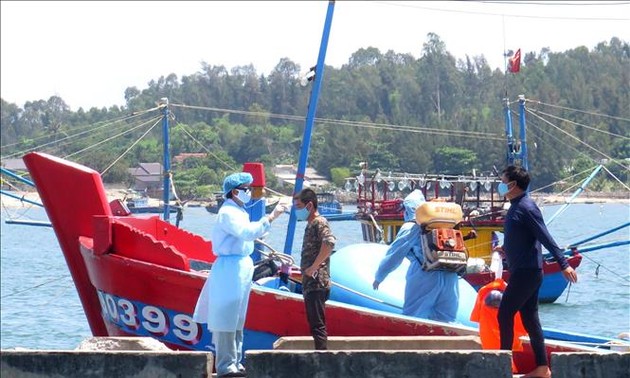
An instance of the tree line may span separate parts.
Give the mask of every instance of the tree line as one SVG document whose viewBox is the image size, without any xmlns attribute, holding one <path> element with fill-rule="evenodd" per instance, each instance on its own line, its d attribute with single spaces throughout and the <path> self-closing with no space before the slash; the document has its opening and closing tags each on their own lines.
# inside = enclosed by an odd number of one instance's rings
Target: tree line
<svg viewBox="0 0 630 378">
<path fill-rule="evenodd" d="M 455 59 L 437 34 L 429 33 L 418 58 L 389 50 L 384 53 L 373 47 L 358 49 L 341 68 L 325 67 L 310 149 L 309 165 L 341 186 L 345 177 L 357 174 L 360 162 L 368 162 L 370 168 L 396 172 L 462 174 L 491 171 L 506 164 L 504 105 L 507 98 L 515 113 L 518 94 L 528 98 L 527 108 L 534 113 L 527 116 L 530 171 L 534 172 L 535 186 L 542 187 L 604 162 L 615 175 L 627 183 L 630 152 L 630 50 L 629 43 L 616 37 L 599 43 L 592 49 L 582 46 L 563 52 L 553 52 L 548 49 L 523 53 L 520 73 L 508 73 L 491 68 L 483 55 Z M 124 182 L 129 180 L 127 169 L 141 162 L 162 162 L 162 135 L 159 127 L 134 129 L 133 117 L 155 106 L 158 99 L 167 98 L 170 103 L 172 157 L 183 153 L 204 152 L 206 157 L 188 159 L 174 167 L 175 182 L 184 198 L 202 197 L 219 187 L 224 174 L 239 168 L 245 161 L 262 161 L 268 169 L 277 164 L 297 164 L 304 130 L 304 123 L 312 86 L 300 83 L 306 69 L 284 57 L 268 75 L 258 73 L 252 65 L 230 68 L 202 63 L 199 72 L 179 78 L 174 73 L 151 81 L 145 89 L 130 87 L 125 90 L 125 106 L 71 110 L 59 96 L 25 103 L 23 107 L 1 100 L 2 159 L 18 157 L 33 149 L 64 156 L 102 172 L 105 182 Z M 592 184 L 599 190 L 611 190 L 614 180 L 601 179 Z M 144 118 L 140 121 L 150 125 L 153 118 Z M 107 133 L 121 135 L 110 141 Z M 518 116 L 514 114 L 514 127 L 518 129 Z M 268 175 L 271 188 L 278 184 Z"/>
</svg>

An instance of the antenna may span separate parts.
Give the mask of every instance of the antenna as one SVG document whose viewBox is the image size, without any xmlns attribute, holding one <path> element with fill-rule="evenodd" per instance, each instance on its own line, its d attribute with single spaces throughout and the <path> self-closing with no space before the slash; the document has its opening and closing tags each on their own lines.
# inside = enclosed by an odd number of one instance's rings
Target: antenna
<svg viewBox="0 0 630 378">
<path fill-rule="evenodd" d="M 505 15 L 502 15 L 502 24 L 503 40 L 504 48 L 503 46 L 504 66 L 505 81 L 504 84 L 505 98 L 508 98 L 508 70 L 507 57 L 512 54 L 511 53 L 507 51 L 506 42 L 505 21 Z"/>
</svg>

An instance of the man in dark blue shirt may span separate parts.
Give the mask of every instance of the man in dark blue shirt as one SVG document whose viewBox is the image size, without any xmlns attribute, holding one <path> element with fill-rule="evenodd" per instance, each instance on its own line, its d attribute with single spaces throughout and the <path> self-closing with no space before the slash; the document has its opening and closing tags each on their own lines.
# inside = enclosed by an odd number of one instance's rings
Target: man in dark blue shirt
<svg viewBox="0 0 630 378">
<path fill-rule="evenodd" d="M 560 266 L 564 277 L 570 282 L 577 283 L 577 273 L 569 265 L 561 250 L 548 232 L 539 208 L 526 192 L 530 181 L 529 173 L 521 167 L 509 166 L 503 170 L 498 190 L 499 195 L 505 196 L 510 202 L 504 225 L 504 245 L 495 249 L 503 252 L 507 259 L 510 277 L 499 308 L 498 315 L 502 350 L 511 350 L 514 336 L 514 317 L 517 311 L 520 312 L 522 322 L 529 336 L 537 366 L 534 370 L 523 377 L 550 377 L 551 374 L 545 349 L 543 333 L 538 314 L 538 293 L 543 280 L 543 264 L 541 244 L 550 251 Z"/>
</svg>

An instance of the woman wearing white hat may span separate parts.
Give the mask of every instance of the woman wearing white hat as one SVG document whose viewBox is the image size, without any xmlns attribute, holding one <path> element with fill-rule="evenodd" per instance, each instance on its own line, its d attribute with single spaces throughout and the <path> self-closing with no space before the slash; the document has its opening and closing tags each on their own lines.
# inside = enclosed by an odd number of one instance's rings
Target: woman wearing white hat
<svg viewBox="0 0 630 378">
<path fill-rule="evenodd" d="M 258 221 L 251 222 L 244 207 L 251 199 L 250 185 L 253 181 L 252 174 L 240 172 L 226 176 L 223 185 L 223 192 L 226 199 L 219 210 L 216 224 L 211 233 L 213 252 L 217 257 L 213 264 L 211 272 L 202 290 L 196 306 L 193 318 L 197 323 L 207 323 L 207 327 L 212 333 L 212 340 L 215 347 L 216 370 L 218 377 L 245 377 L 244 367 L 241 363 L 242 355 L 243 331 L 251 287 L 254 268 L 250 255 L 254 249 L 254 240 L 261 237 L 269 230 L 271 222 L 285 211 L 283 205 L 278 205 L 271 214 Z"/>
</svg>

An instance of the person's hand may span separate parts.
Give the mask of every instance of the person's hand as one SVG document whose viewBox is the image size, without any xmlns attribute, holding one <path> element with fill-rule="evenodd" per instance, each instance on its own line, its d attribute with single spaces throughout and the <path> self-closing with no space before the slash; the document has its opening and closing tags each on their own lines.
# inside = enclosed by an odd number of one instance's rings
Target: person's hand
<svg viewBox="0 0 630 378">
<path fill-rule="evenodd" d="M 578 278 L 577 275 L 576 271 L 571 267 L 570 266 L 568 267 L 562 271 L 563 276 L 570 282 L 572 283 L 576 283 Z"/>
<path fill-rule="evenodd" d="M 372 285 L 374 290 L 378 290 L 380 283 L 378 280 L 374 280 L 373 285 Z"/>
<path fill-rule="evenodd" d="M 502 254 L 504 253 L 503 246 L 496 246 L 491 250 L 496 251 Z"/>
<path fill-rule="evenodd" d="M 287 211 L 286 205 L 282 204 L 283 203 L 278 203 L 275 207 L 272 214 L 274 219 L 278 217 Z"/>
<path fill-rule="evenodd" d="M 474 230 L 470 230 L 468 234 L 467 235 L 467 239 L 473 239 L 477 238 L 477 232 Z"/>
<path fill-rule="evenodd" d="M 318 275 L 317 274 L 318 271 L 317 267 L 311 266 L 310 266 L 303 271 L 303 275 L 314 278 Z"/>
</svg>

